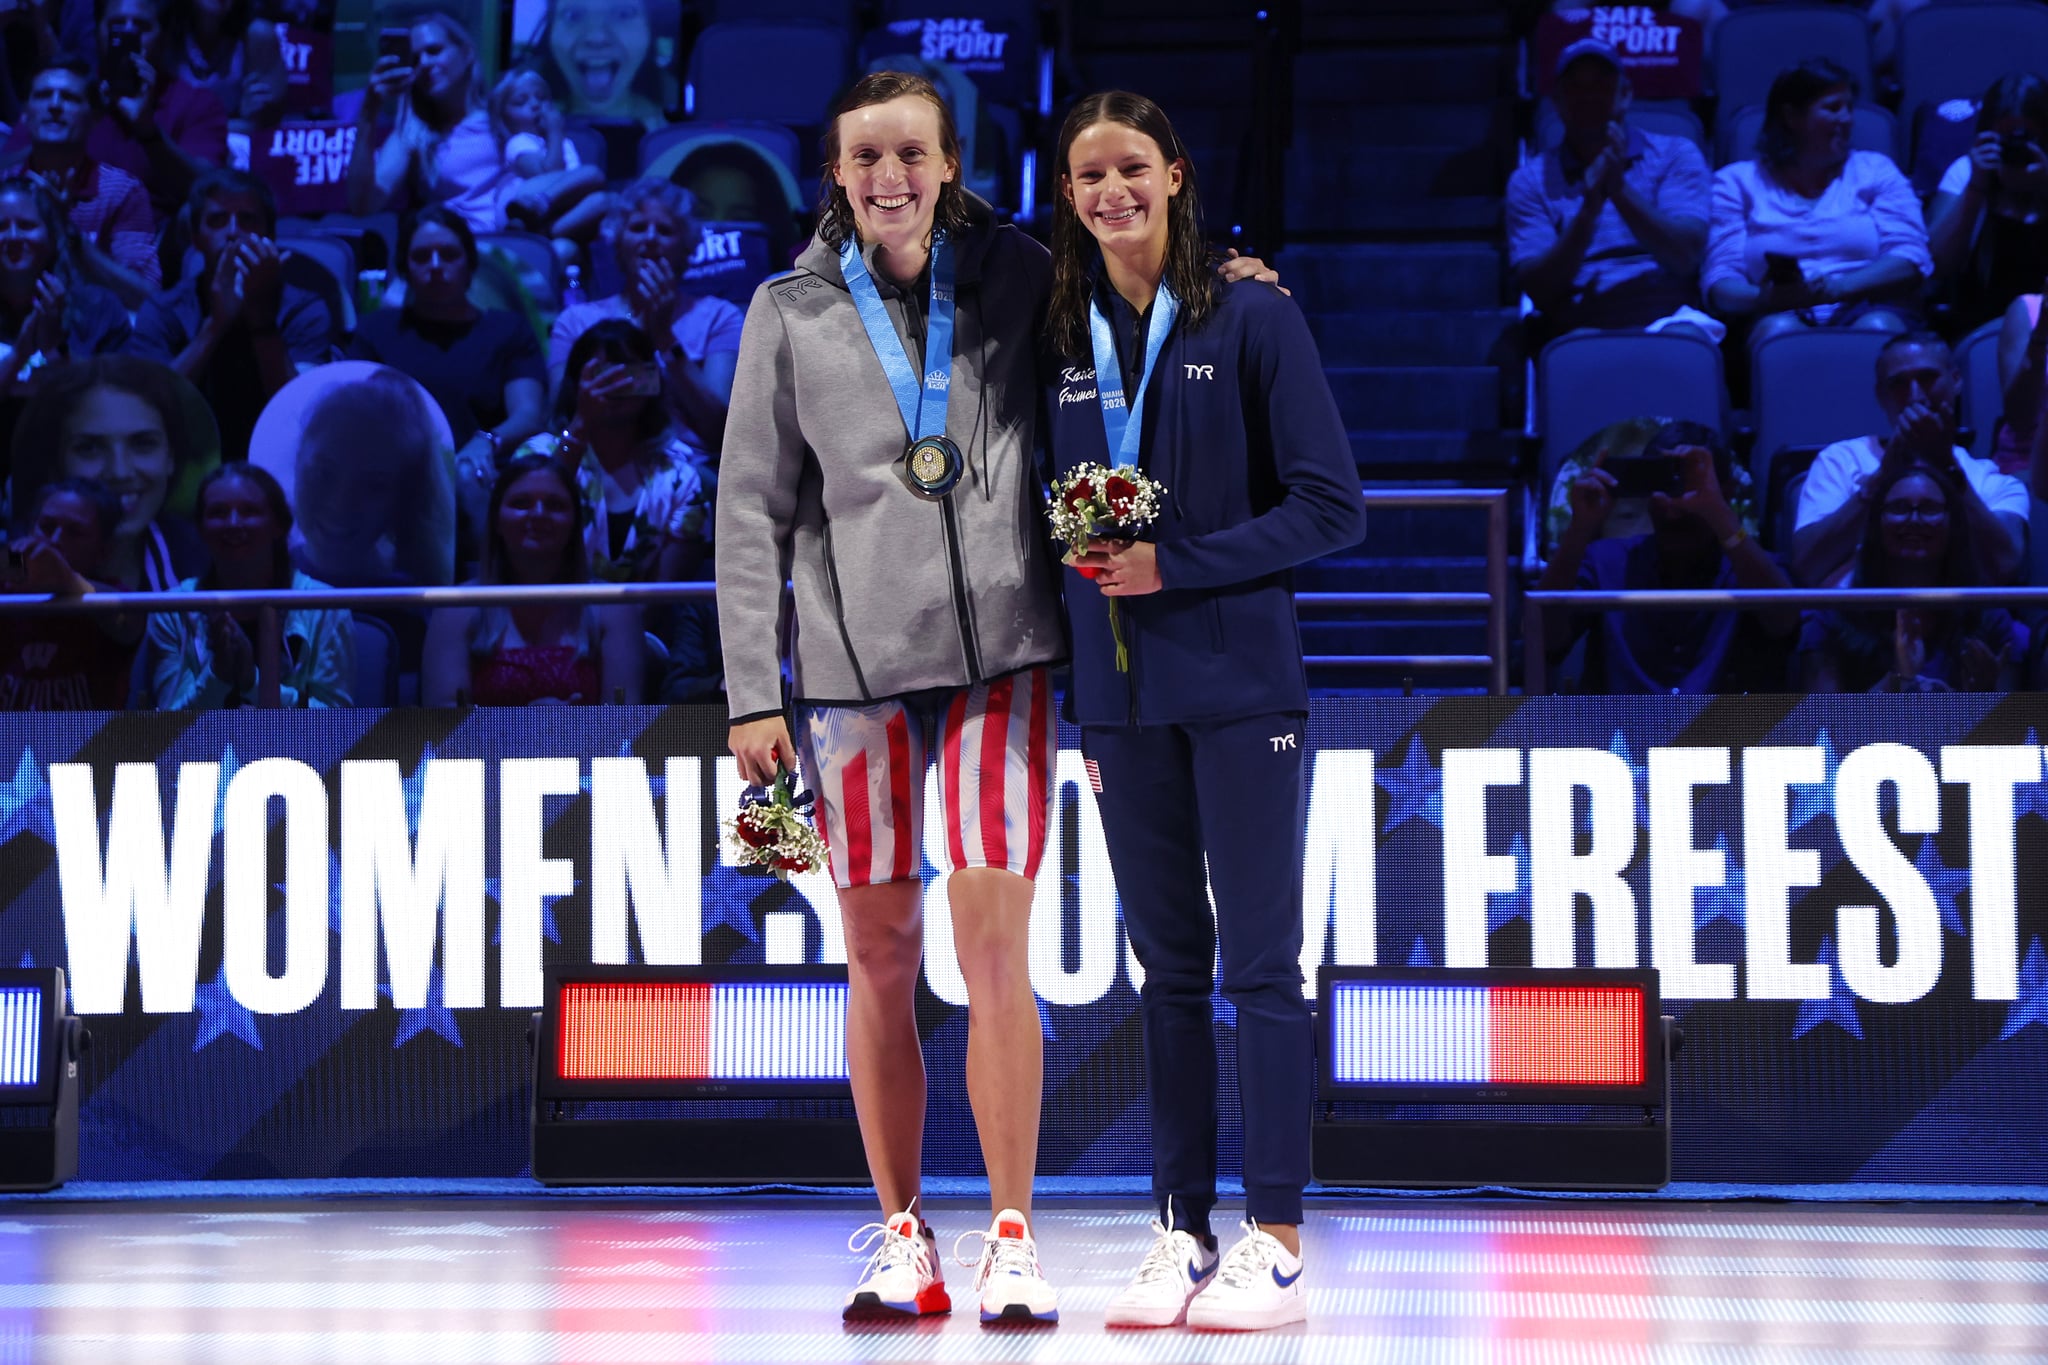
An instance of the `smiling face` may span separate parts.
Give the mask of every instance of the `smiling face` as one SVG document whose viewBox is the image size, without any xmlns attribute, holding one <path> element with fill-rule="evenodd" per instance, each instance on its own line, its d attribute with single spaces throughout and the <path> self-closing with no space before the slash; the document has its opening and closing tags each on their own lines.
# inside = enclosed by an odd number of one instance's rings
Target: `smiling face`
<svg viewBox="0 0 2048 1365">
<path fill-rule="evenodd" d="M 632 102 L 632 86 L 652 47 L 652 31 L 644 0 L 557 0 L 549 22 L 549 50 L 570 85 L 570 106 L 581 113 L 623 112 Z"/>
<path fill-rule="evenodd" d="M 83 393 L 61 427 L 60 442 L 65 477 L 96 479 L 116 495 L 122 508 L 117 534 L 122 539 L 140 534 L 161 510 L 176 461 L 164 420 L 153 405 L 138 394 L 102 385 Z"/>
<path fill-rule="evenodd" d="M 633 205 L 619 222 L 615 244 L 615 257 L 622 271 L 630 277 L 642 262 L 665 260 L 680 274 L 694 245 L 689 239 L 689 224 L 659 201 L 649 199 Z"/>
<path fill-rule="evenodd" d="M 1163 253 L 1168 239 L 1170 201 L 1179 194 L 1185 177 L 1182 162 L 1169 160 L 1153 137 L 1124 123 L 1101 120 L 1081 130 L 1071 141 L 1060 187 L 1084 228 L 1108 251 L 1123 255 Z"/>
<path fill-rule="evenodd" d="M 888 101 L 859 108 L 840 115 L 836 127 L 839 155 L 833 167 L 833 179 L 847 194 L 860 239 L 893 247 L 922 242 L 930 235 L 938 206 L 940 187 L 956 178 L 959 167 L 944 154 L 939 111 L 926 99 L 916 95 L 904 95 Z"/>
<path fill-rule="evenodd" d="M 26 110 L 26 118 L 32 139 L 37 145 L 70 147 L 83 144 L 92 115 L 87 79 L 75 72 L 59 68 L 39 72 L 33 80 Z"/>
<path fill-rule="evenodd" d="M 1950 532 L 1949 510 L 1945 493 L 1935 480 L 1922 473 L 1909 473 L 1890 487 L 1880 508 L 1880 534 L 1883 551 L 1897 565 L 1938 566 L 1946 556 Z"/>
<path fill-rule="evenodd" d="M 454 104 L 466 97 L 468 86 L 474 74 L 474 54 L 457 36 L 440 23 L 430 21 L 414 25 L 411 41 L 416 71 L 414 91 L 438 104 Z"/>
<path fill-rule="evenodd" d="M 496 531 L 508 555 L 520 560 L 535 563 L 559 563 L 575 529 L 575 499 L 559 475 L 551 471 L 537 470 L 522 475 L 508 486 L 497 512 Z"/>
<path fill-rule="evenodd" d="M 56 259 L 56 241 L 39 212 L 34 197 L 23 193 L 0 193 L 0 276 L 12 277 L 18 281 L 32 281 L 43 274 Z"/>
<path fill-rule="evenodd" d="M 248 479 L 230 475 L 216 479 L 207 489 L 199 511 L 199 531 L 215 564 L 268 564 L 273 557 L 276 544 L 287 532 L 274 513 L 263 489 Z"/>
</svg>

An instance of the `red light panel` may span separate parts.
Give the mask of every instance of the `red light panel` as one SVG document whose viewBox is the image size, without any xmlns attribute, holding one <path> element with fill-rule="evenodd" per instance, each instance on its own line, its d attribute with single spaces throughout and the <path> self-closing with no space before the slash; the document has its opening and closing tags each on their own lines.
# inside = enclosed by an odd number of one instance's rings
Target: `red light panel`
<svg viewBox="0 0 2048 1365">
<path fill-rule="evenodd" d="M 711 1077 L 712 997 L 711 983 L 569 984 L 561 986 L 558 1075 L 567 1080 L 697 1080 Z"/>
<path fill-rule="evenodd" d="M 1495 987 L 1490 990 L 1490 1080 L 1503 1083 L 1570 1085 L 1634 1086 L 1644 1084 L 1646 1063 L 1642 1019 L 1644 1004 L 1641 990 L 1633 987 Z"/>
</svg>

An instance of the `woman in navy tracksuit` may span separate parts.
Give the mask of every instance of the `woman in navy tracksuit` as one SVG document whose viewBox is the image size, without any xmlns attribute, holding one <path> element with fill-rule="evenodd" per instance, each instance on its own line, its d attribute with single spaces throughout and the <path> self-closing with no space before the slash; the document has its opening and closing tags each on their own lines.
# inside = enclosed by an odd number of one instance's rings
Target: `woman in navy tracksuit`
<svg viewBox="0 0 2048 1365">
<path fill-rule="evenodd" d="M 1364 507 L 1346 433 L 1300 310 L 1271 285 L 1216 283 L 1203 239 L 1193 173 L 1164 113 L 1144 97 L 1116 91 L 1083 99 L 1061 130 L 1049 339 L 1048 433 L 1054 467 L 1061 474 L 1083 463 L 1135 463 L 1167 489 L 1159 517 L 1138 542 L 1101 542 L 1064 578 L 1074 654 L 1069 706 L 1101 779 L 1098 799 L 1128 932 L 1146 976 L 1141 998 L 1154 1129 L 1158 1239 L 1136 1278 L 1110 1305 L 1110 1325 L 1258 1328 L 1305 1316 L 1298 1231 L 1309 1166 L 1312 1024 L 1300 977 L 1306 683 L 1289 570 L 1363 538 Z M 1224 992 L 1236 1008 L 1249 1235 L 1218 1265 L 1208 1220 L 1215 1197 L 1217 1070 L 1211 1013 L 1212 967 L 1220 940 Z M 1116 598 L 1129 669 L 1118 670 L 1108 599 Z M 1097 356 L 1126 396 L 1129 408 L 1097 380 Z M 1217 913 L 1211 922 L 1204 889 L 1205 857 Z"/>
</svg>

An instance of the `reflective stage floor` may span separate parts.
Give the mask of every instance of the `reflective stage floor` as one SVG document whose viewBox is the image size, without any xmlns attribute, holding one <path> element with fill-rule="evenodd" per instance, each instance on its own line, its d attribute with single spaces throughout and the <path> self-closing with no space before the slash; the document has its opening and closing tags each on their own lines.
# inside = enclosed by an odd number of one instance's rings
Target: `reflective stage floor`
<svg viewBox="0 0 2048 1365">
<path fill-rule="evenodd" d="M 867 1211 L 849 1199 L 590 1200 L 370 1200 L 62 1203 L 0 1201 L 0 1360 L 265 1362 L 736 1362 L 1115 1361 L 1605 1365 L 1609 1362 L 2048 1363 L 2048 1208 L 2021 1206 L 1474 1201 L 1319 1202 L 1307 1231 L 1312 1318 L 1305 1325 L 1253 1336 L 1105 1333 L 1102 1308 L 1149 1245 L 1147 1222 L 1106 1201 L 1053 1201 L 1038 1211 L 1042 1259 L 1063 1294 L 1061 1324 L 1048 1330 L 983 1329 L 967 1304 L 968 1271 L 948 1272 L 960 1307 L 951 1318 L 898 1327 L 842 1327 L 837 1306 L 862 1262 L 844 1244 Z M 984 1217 L 962 1201 L 942 1201 L 932 1212 L 944 1246 Z"/>
</svg>

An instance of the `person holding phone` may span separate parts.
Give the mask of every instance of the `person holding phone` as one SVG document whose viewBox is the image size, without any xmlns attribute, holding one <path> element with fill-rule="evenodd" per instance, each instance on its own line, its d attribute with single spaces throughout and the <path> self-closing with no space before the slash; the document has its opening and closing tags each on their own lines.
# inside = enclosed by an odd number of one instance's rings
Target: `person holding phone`
<svg viewBox="0 0 2048 1365">
<path fill-rule="evenodd" d="M 378 56 L 357 112 L 357 132 L 346 176 L 349 211 L 367 215 L 388 209 L 403 196 L 413 207 L 442 203 L 463 217 L 477 233 L 496 231 L 502 227 L 501 200 L 510 176 L 490 124 L 476 44 L 466 29 L 449 15 L 429 12 L 412 22 L 401 50 L 396 28 L 380 31 Z"/>
<path fill-rule="evenodd" d="M 165 0 L 166 51 L 176 58 L 176 74 L 189 85 L 212 92 L 232 118 L 257 126 L 271 126 L 283 115 L 290 83 L 278 24 L 272 14 L 257 14 L 255 0 Z"/>
<path fill-rule="evenodd" d="M 1730 505 L 1734 466 L 1726 444 L 1717 432 L 1696 422 L 1672 422 L 1653 435 L 1638 458 L 1609 462 L 1602 451 L 1570 488 L 1571 518 L 1537 585 L 1541 591 L 1688 589 L 1784 589 L 1792 586 L 1782 567 L 1745 529 Z M 1764 692 L 1783 689 L 1789 646 L 1800 621 L 1796 607 L 1757 612 L 1577 612 L 1552 608 L 1545 619 L 1545 641 L 1550 662 L 1561 663 L 1582 637 L 1588 642 L 1579 691 L 1604 694 Z M 1601 535 L 1618 499 L 1645 498 L 1652 530 L 1646 535 L 1608 538 Z"/>
<path fill-rule="evenodd" d="M 84 150 L 92 162 L 117 168 L 141 182 L 149 194 L 158 228 L 173 217 L 197 177 L 227 163 L 227 112 L 215 95 L 177 76 L 177 55 L 168 49 L 158 0 L 97 0 L 100 87 L 96 98 L 103 115 L 91 123 Z M 25 121 L 17 124 L 0 151 L 0 157 L 28 151 L 34 132 Z"/>
<path fill-rule="evenodd" d="M 1934 267 L 1919 203 L 1910 184 L 1885 153 L 1851 150 L 1857 93 L 1854 77 L 1830 60 L 1814 57 L 1780 73 L 1770 89 L 1755 158 L 1726 165 L 1715 176 L 1707 252 L 1701 282 L 1710 310 L 1720 317 L 1747 325 L 1751 347 L 1790 328 L 1846 326 L 1903 333 L 1918 314 L 1920 290 Z"/>
<path fill-rule="evenodd" d="M 1992 83 L 1980 102 L 1972 148 L 1948 167 L 1928 207 L 1930 245 L 1938 282 L 1954 300 L 1957 335 L 2003 314 L 2021 294 L 2037 293 L 2048 270 L 2048 149 L 2048 82 L 2033 73 L 2013 72 Z"/>
</svg>

